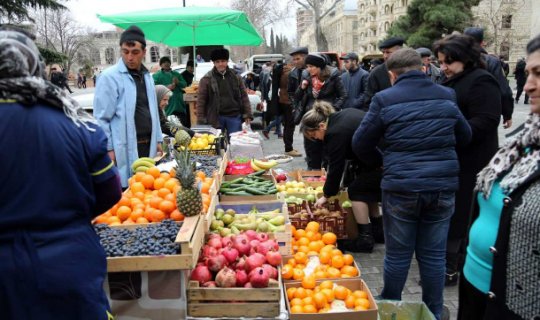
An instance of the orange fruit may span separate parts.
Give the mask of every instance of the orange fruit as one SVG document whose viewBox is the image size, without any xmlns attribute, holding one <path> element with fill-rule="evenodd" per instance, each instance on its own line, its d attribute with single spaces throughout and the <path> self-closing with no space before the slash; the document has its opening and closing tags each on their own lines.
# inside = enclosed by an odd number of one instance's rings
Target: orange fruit
<svg viewBox="0 0 540 320">
<path fill-rule="evenodd" d="M 144 210 L 140 208 L 139 208 L 132 210 L 130 217 L 131 220 L 136 222 L 138 218 L 143 217 L 144 215 Z"/>
<path fill-rule="evenodd" d="M 360 290 L 357 290 L 353 291 L 353 296 L 357 298 L 362 298 L 367 299 L 368 297 L 367 293 L 364 291 Z"/>
<path fill-rule="evenodd" d="M 324 280 L 326 281 L 322 281 L 320 285 L 318 286 L 322 289 L 333 289 L 334 284 L 333 282 L 329 280 Z"/>
<path fill-rule="evenodd" d="M 177 179 L 173 178 L 171 178 L 165 182 L 164 187 L 165 188 L 169 189 L 172 192 L 174 192 L 176 187 L 179 186 L 179 183 Z"/>
<path fill-rule="evenodd" d="M 359 273 L 357 269 L 354 266 L 346 265 L 342 267 L 341 270 L 340 269 L 342 275 L 347 275 L 351 277 L 355 277 L 359 275 Z"/>
<path fill-rule="evenodd" d="M 314 293 L 312 289 L 306 289 L 306 293 L 307 297 L 312 297 Z"/>
<path fill-rule="evenodd" d="M 125 221 L 126 219 L 130 218 L 132 210 L 131 209 L 129 206 L 120 206 L 117 211 L 116 215 L 121 221 Z"/>
<path fill-rule="evenodd" d="M 206 174 L 202 171 L 201 172 L 200 170 L 196 172 L 196 177 L 201 178 L 199 179 L 204 180 L 206 178 Z"/>
<path fill-rule="evenodd" d="M 292 258 L 290 258 L 289 260 L 288 258 L 287 264 L 292 265 L 290 266 L 295 267 L 297 264 L 296 259 Z"/>
<path fill-rule="evenodd" d="M 333 245 L 335 244 L 337 240 L 337 236 L 333 233 L 332 232 L 328 232 L 322 235 L 322 241 L 327 245 Z"/>
<path fill-rule="evenodd" d="M 297 230 L 295 226 L 293 225 L 291 225 L 291 233 L 294 238 L 295 236 L 296 230 Z"/>
<path fill-rule="evenodd" d="M 172 202 L 167 200 L 162 200 L 159 206 L 159 209 L 168 215 L 169 214 L 176 209 L 176 204 Z"/>
<path fill-rule="evenodd" d="M 135 194 L 134 192 L 134 197 L 140 200 L 144 200 L 145 196 L 144 192 L 136 192 Z"/>
<path fill-rule="evenodd" d="M 306 233 L 305 237 L 309 239 L 309 241 L 315 241 L 315 233 L 312 231 L 306 231 Z"/>
<path fill-rule="evenodd" d="M 335 248 L 335 246 L 333 245 L 327 245 L 323 247 L 320 251 L 321 252 L 327 252 L 331 254 L 332 252 Z"/>
<path fill-rule="evenodd" d="M 171 220 L 178 221 L 182 221 L 186 218 L 185 217 L 178 209 L 176 209 L 171 212 L 169 217 Z"/>
<path fill-rule="evenodd" d="M 313 299 L 317 308 L 319 309 L 324 308 L 327 302 L 327 298 L 326 297 L 323 293 L 319 292 L 313 295 Z M 353 307 L 354 305 L 354 300 L 353 302 Z"/>
<path fill-rule="evenodd" d="M 145 190 L 145 186 L 140 182 L 136 182 L 132 184 L 131 188 L 130 188 L 133 193 L 142 192 L 146 191 Z"/>
<path fill-rule="evenodd" d="M 329 278 L 340 278 L 341 276 L 341 271 L 338 269 L 334 267 L 329 267 L 326 272 Z"/>
<path fill-rule="evenodd" d="M 301 287 L 297 287 L 297 289 L 294 294 L 294 298 L 297 298 L 302 299 L 308 296 L 305 289 Z"/>
<path fill-rule="evenodd" d="M 369 309 L 370 305 L 370 303 L 368 299 L 364 298 L 357 298 L 355 301 L 355 306 L 361 306 L 367 309 Z"/>
<path fill-rule="evenodd" d="M 155 179 L 152 175 L 148 174 L 144 175 L 146 176 L 143 176 L 140 182 L 143 184 L 146 189 L 150 189 L 153 188 Z"/>
<path fill-rule="evenodd" d="M 321 279 L 327 278 L 327 275 L 325 271 L 318 271 L 314 272 L 314 276 L 316 280 Z"/>
<path fill-rule="evenodd" d="M 349 295 L 345 300 L 345 303 L 346 307 L 350 309 L 354 309 L 355 305 L 355 301 L 356 299 L 353 295 Z"/>
<path fill-rule="evenodd" d="M 303 237 L 305 236 L 306 232 L 306 231 L 302 229 L 297 229 L 295 235 L 295 239 L 298 240 Z"/>
<path fill-rule="evenodd" d="M 303 304 L 304 306 L 307 305 L 313 305 L 315 302 L 313 298 L 313 297 L 308 295 L 307 297 L 302 299 Z"/>
<path fill-rule="evenodd" d="M 293 313 L 303 313 L 303 307 L 300 305 L 293 305 L 295 306 L 291 306 L 290 312 Z"/>
<path fill-rule="evenodd" d="M 293 271 L 293 279 L 299 281 L 300 281 L 304 278 L 304 274 L 303 270 L 296 268 Z"/>
<path fill-rule="evenodd" d="M 130 225 L 135 224 L 135 222 L 129 218 L 127 219 L 121 223 L 123 224 L 121 225 Z"/>
<path fill-rule="evenodd" d="M 97 217 L 96 216 L 95 223 L 98 224 L 107 224 L 108 219 L 110 216 L 111 215 L 106 215 L 105 213 L 103 214 L 102 214 Z"/>
<path fill-rule="evenodd" d="M 325 289 L 327 288 L 323 289 L 322 288 L 321 293 L 322 293 L 326 296 L 327 302 L 330 303 L 334 301 L 335 299 L 335 295 L 333 290 L 331 289 Z"/>
<path fill-rule="evenodd" d="M 289 264 L 285 264 L 282 269 L 281 274 L 283 279 L 291 279 L 293 276 L 293 267 Z M 291 287 L 290 289 L 292 289 Z"/>
<path fill-rule="evenodd" d="M 316 307 L 314 305 L 310 304 L 306 305 L 304 305 L 303 308 L 303 312 L 306 313 L 316 313 L 318 312 Z"/>
<path fill-rule="evenodd" d="M 153 176 L 153 178 L 157 178 L 160 177 L 161 172 L 160 171 L 157 167 L 153 166 L 155 167 L 150 167 L 150 168 L 146 170 L 146 174 Z"/>
<path fill-rule="evenodd" d="M 305 253 L 307 256 L 310 251 L 310 250 L 308 246 L 302 245 L 303 246 L 299 246 L 297 250 L 299 252 Z"/>
<path fill-rule="evenodd" d="M 360 306 L 355 306 L 354 310 L 357 311 L 364 311 L 369 309 L 363 306 L 359 305 Z"/>
<path fill-rule="evenodd" d="M 321 248 L 320 245 L 321 244 L 317 241 L 313 241 L 308 244 L 308 246 L 309 250 L 318 253 Z"/>
<path fill-rule="evenodd" d="M 339 285 L 335 287 L 333 291 L 334 291 L 335 297 L 337 299 L 344 300 L 348 297 L 349 293 L 346 287 Z"/>
<path fill-rule="evenodd" d="M 112 216 L 107 219 L 107 224 L 111 225 L 120 224 L 121 224 L 121 220 L 116 216 Z"/>
<path fill-rule="evenodd" d="M 159 197 L 155 196 L 151 198 L 149 203 L 152 208 L 159 209 L 159 207 L 162 201 L 164 201 Z"/>
<path fill-rule="evenodd" d="M 175 177 L 176 173 L 176 171 L 174 168 L 170 169 L 169 174 L 169 176 L 172 177 L 170 178 Z"/>
<path fill-rule="evenodd" d="M 331 257 L 330 253 L 326 252 L 320 252 L 319 255 L 319 259 L 320 263 L 325 264 L 329 264 L 331 261 Z"/>
<path fill-rule="evenodd" d="M 296 254 L 295 252 L 294 259 L 295 259 L 297 263 L 302 264 L 306 264 L 308 259 L 308 257 L 306 253 L 302 252 L 297 252 Z"/>
<path fill-rule="evenodd" d="M 141 217 L 137 219 L 136 222 L 138 224 L 150 223 L 149 222 L 145 217 Z"/>
<path fill-rule="evenodd" d="M 340 269 L 341 268 L 345 265 L 343 257 L 340 255 L 334 255 L 336 256 L 332 256 L 331 262 L 333 267 Z"/>
<path fill-rule="evenodd" d="M 291 306 L 295 306 L 300 305 L 298 306 L 303 306 L 303 300 L 299 298 L 294 298 L 290 300 L 290 304 Z M 294 288 L 289 288 L 292 289 Z M 294 289 L 296 289 L 295 287 Z"/>
<path fill-rule="evenodd" d="M 133 176 L 134 182 L 140 182 L 142 177 L 147 173 L 142 172 L 138 172 Z"/>
<path fill-rule="evenodd" d="M 298 242 L 296 242 L 298 246 L 308 246 L 310 242 L 310 239 L 306 237 L 301 237 L 301 238 L 296 241 Z"/>
<path fill-rule="evenodd" d="M 332 256 L 342 256 L 343 254 L 341 250 L 337 249 L 333 249 L 331 253 L 332 253 Z"/>
<path fill-rule="evenodd" d="M 167 195 L 172 193 L 171 192 L 167 187 L 166 189 L 165 187 L 158 190 L 158 196 L 162 198 L 163 198 Z"/>
<path fill-rule="evenodd" d="M 155 222 L 159 222 L 165 219 L 166 217 L 165 213 L 162 211 L 158 209 L 155 209 L 152 214 L 152 221 Z"/>
<path fill-rule="evenodd" d="M 211 184 L 207 183 L 203 183 L 201 184 L 201 188 L 200 192 L 203 193 L 208 194 L 211 187 Z"/>
<path fill-rule="evenodd" d="M 154 190 L 158 190 L 164 187 L 166 180 L 160 177 L 156 178 L 155 178 L 154 182 L 153 187 Z"/>
<path fill-rule="evenodd" d="M 316 284 L 316 280 L 314 276 L 312 275 L 308 276 L 305 276 L 302 280 L 302 287 L 304 287 L 306 289 L 311 289 L 315 288 Z"/>
<path fill-rule="evenodd" d="M 308 231 L 313 231 L 311 232 L 315 233 L 319 232 L 320 225 L 319 223 L 315 221 L 312 221 L 308 223 L 305 229 L 306 233 Z"/>
<path fill-rule="evenodd" d="M 294 294 L 297 289 L 296 287 L 291 287 L 289 288 L 288 288 L 286 292 L 287 292 L 287 296 L 290 302 L 294 297 Z"/>
<path fill-rule="evenodd" d="M 350 254 L 345 254 L 344 253 L 343 258 L 345 265 L 352 266 L 354 262 L 354 257 Z"/>
<path fill-rule="evenodd" d="M 118 207 L 125 206 L 131 206 L 131 202 L 130 198 L 124 195 L 123 194 L 120 200 L 117 204 L 118 204 Z"/>
</svg>

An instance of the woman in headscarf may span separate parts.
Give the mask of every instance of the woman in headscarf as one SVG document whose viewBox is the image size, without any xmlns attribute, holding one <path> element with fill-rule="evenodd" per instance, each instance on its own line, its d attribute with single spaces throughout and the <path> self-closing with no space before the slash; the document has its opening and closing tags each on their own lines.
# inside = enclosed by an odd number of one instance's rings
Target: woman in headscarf
<svg viewBox="0 0 540 320">
<path fill-rule="evenodd" d="M 155 85 L 157 102 L 159 108 L 160 124 L 162 133 L 171 136 L 173 136 L 170 129 L 169 125 L 167 123 L 167 118 L 165 110 L 169 103 L 169 101 L 172 95 L 172 91 L 167 88 L 166 86 L 162 85 Z M 191 138 L 195 135 L 194 131 L 186 127 L 182 124 L 181 128 L 190 134 Z"/>
<path fill-rule="evenodd" d="M 477 194 L 474 209 L 477 216 L 469 232 L 469 240 L 463 273 L 463 277 L 460 281 L 458 320 L 495 320 L 538 319 L 540 315 L 540 35 L 532 39 L 527 46 L 528 59 L 526 69 L 528 76 L 524 89 L 530 98 L 531 112 L 526 121 L 524 129 L 501 148 L 493 157 L 487 166 L 479 173 L 476 185 Z"/>
<path fill-rule="evenodd" d="M 460 169 L 459 178 L 459 189 L 456 194 L 455 211 L 452 217 L 447 240 L 446 285 L 456 285 L 462 264 L 463 249 L 470 221 L 470 210 L 473 198 L 473 191 L 477 174 L 488 162 L 498 149 L 498 126 L 500 122 L 502 109 L 499 84 L 485 68 L 479 44 L 470 36 L 458 34 L 453 34 L 435 43 L 434 51 L 438 58 L 441 70 L 445 75 L 446 79 L 442 84 L 455 90 L 459 109 L 468 122 L 472 130 L 472 139 L 468 146 L 456 148 L 458 156 Z"/>
<path fill-rule="evenodd" d="M 111 319 L 110 308 L 103 287 L 106 271 L 106 256 L 91 223 L 92 219 L 112 207 L 122 197 L 118 172 L 108 155 L 106 136 L 94 119 L 61 89 L 44 79 L 44 66 L 37 48 L 30 38 L 19 31 L 0 29 L 0 150 L 2 183 L 0 189 L 0 319 Z"/>
</svg>

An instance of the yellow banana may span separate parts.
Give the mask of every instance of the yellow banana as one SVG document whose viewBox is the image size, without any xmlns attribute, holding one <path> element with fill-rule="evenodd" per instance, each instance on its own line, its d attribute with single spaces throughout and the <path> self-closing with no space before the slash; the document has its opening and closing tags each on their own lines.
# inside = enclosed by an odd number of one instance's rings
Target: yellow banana
<svg viewBox="0 0 540 320">
<path fill-rule="evenodd" d="M 253 163 L 258 167 L 264 170 L 266 170 L 270 169 L 278 164 L 275 160 L 267 161 L 262 161 L 254 159 L 252 162 Z"/>
<path fill-rule="evenodd" d="M 137 172 L 145 172 L 151 167 L 143 166 L 145 165 L 141 165 L 137 167 L 132 171 Z"/>
<path fill-rule="evenodd" d="M 265 170 L 261 168 L 256 165 L 255 164 L 253 159 L 251 162 L 251 168 L 255 171 L 260 171 Z"/>
<path fill-rule="evenodd" d="M 144 159 L 138 159 L 132 164 L 131 168 L 134 172 L 137 171 L 137 168 L 141 167 L 141 166 L 149 168 L 155 166 L 155 164 L 151 162 Z"/>
</svg>

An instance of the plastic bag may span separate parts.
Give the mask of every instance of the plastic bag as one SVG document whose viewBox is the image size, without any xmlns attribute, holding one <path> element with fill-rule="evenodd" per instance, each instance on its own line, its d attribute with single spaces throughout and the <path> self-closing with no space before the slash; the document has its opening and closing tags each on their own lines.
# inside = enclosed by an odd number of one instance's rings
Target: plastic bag
<svg viewBox="0 0 540 320">
<path fill-rule="evenodd" d="M 409 320 L 413 319 L 418 320 L 436 320 L 435 316 L 431 313 L 427 306 L 422 302 L 400 301 L 385 300 L 377 301 L 378 311 L 380 320 Z"/>
<path fill-rule="evenodd" d="M 253 132 L 251 128 L 251 125 L 246 122 L 243 122 L 242 125 L 242 131 L 249 132 Z"/>
</svg>

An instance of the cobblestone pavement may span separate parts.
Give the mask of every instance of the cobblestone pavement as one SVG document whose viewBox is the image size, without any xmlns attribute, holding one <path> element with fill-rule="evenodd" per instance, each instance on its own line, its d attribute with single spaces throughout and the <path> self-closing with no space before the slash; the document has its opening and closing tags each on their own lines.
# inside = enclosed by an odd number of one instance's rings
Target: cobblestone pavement
<svg viewBox="0 0 540 320">
<path fill-rule="evenodd" d="M 372 291 L 374 295 L 378 295 L 382 289 L 383 285 L 383 262 L 385 251 L 384 245 L 377 244 L 372 254 L 354 254 L 356 260 L 362 272 L 362 276 Z M 413 259 L 403 294 L 402 299 L 406 301 L 421 301 L 422 290 L 418 283 L 420 279 L 418 265 L 415 259 Z M 499 138 L 500 144 L 504 143 L 506 135 L 523 123 L 529 112 L 529 106 L 523 104 L 523 97 L 520 103 L 516 104 L 513 117 L 513 124 L 511 129 L 503 129 L 501 125 L 499 131 Z M 458 286 L 446 287 L 444 293 L 444 303 L 449 308 L 451 316 L 450 319 L 456 319 L 458 304 Z M 270 139 L 264 141 L 263 149 L 266 155 L 284 152 L 284 147 L 281 139 L 279 139 L 271 131 Z M 277 167 L 288 171 L 295 169 L 305 169 L 306 167 L 303 157 L 299 157 L 290 162 Z M 294 138 L 294 148 L 304 154 L 302 135 L 299 134 L 297 128 Z M 260 128 L 260 119 L 256 119 L 254 128 Z"/>
</svg>

